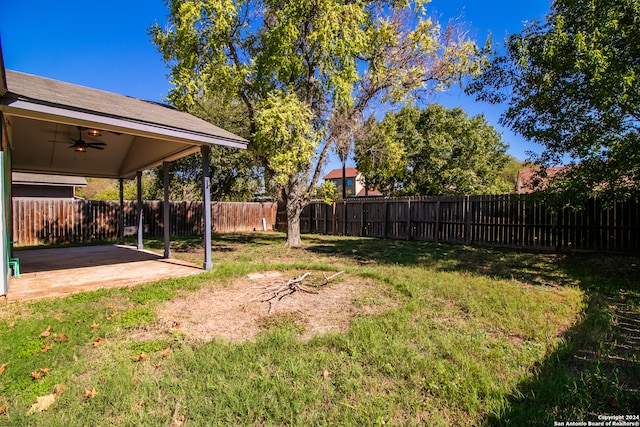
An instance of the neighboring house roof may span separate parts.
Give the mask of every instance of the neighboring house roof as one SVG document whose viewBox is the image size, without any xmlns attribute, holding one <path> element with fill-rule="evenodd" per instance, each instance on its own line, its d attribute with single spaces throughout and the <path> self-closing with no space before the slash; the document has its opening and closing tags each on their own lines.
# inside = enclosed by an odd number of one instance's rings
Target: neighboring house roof
<svg viewBox="0 0 640 427">
<path fill-rule="evenodd" d="M 380 196 L 384 195 L 379 191 L 374 189 L 369 189 L 368 192 L 363 188 L 355 195 L 358 196 Z"/>
<path fill-rule="evenodd" d="M 332 170 L 326 175 L 324 177 L 325 180 L 334 179 L 342 179 L 342 170 L 343 169 L 339 168 L 338 169 L 334 169 Z M 356 178 L 359 173 L 355 167 L 348 167 L 346 168 L 345 169 L 345 177 L 348 178 Z"/>
<path fill-rule="evenodd" d="M 546 169 L 547 178 L 543 178 L 538 175 L 540 172 L 540 168 L 524 168 L 519 170 L 518 173 L 516 187 L 516 192 L 519 194 L 526 194 L 545 189 L 548 183 L 548 180 L 564 169 L 564 167 L 555 167 Z"/>
<path fill-rule="evenodd" d="M 54 186 L 64 186 L 83 187 L 87 185 L 86 179 L 82 177 L 68 176 L 29 173 L 13 172 L 12 175 L 12 184 L 23 185 Z"/>
</svg>

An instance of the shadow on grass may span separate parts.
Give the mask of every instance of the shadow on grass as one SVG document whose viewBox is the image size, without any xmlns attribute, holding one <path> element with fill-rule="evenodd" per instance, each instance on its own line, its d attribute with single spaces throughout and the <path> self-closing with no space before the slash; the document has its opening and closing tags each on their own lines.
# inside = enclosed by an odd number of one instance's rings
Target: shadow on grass
<svg viewBox="0 0 640 427">
<path fill-rule="evenodd" d="M 640 257 L 622 255 L 582 253 L 578 254 L 561 254 L 556 257 L 557 270 L 585 292 L 585 307 L 580 321 L 565 333 L 557 350 L 548 355 L 544 361 L 532 370 L 532 375 L 520 384 L 503 411 L 487 418 L 486 425 L 551 425 L 562 422 L 602 422 L 601 416 L 623 416 L 640 414 Z"/>
<path fill-rule="evenodd" d="M 285 241 L 283 236 L 279 234 L 251 234 L 246 233 L 242 234 L 214 234 L 212 237 L 212 252 L 232 252 L 237 250 L 239 245 L 244 245 L 248 244 L 261 246 L 275 244 Z M 177 252 L 203 252 L 203 240 L 202 236 L 172 236 L 170 244 L 171 250 Z M 163 239 L 159 237 L 145 239 L 145 247 L 154 250 L 160 250 L 164 248 L 164 243 Z"/>
<path fill-rule="evenodd" d="M 548 355 L 544 361 L 532 367 L 530 374 L 521 382 L 500 411 L 485 418 L 485 425 L 552 425 L 556 422 L 578 422 L 599 421 L 598 415 L 640 415 L 640 257 L 618 254 L 528 252 L 508 249 L 480 248 L 429 243 L 355 238 L 334 239 L 323 236 L 306 236 L 307 250 L 320 254 L 328 254 L 345 256 L 362 265 L 369 263 L 413 265 L 432 270 L 465 272 L 512 280 L 535 286 L 577 286 L 585 293 L 585 308 L 580 321 L 563 335 L 559 347 Z"/>
</svg>

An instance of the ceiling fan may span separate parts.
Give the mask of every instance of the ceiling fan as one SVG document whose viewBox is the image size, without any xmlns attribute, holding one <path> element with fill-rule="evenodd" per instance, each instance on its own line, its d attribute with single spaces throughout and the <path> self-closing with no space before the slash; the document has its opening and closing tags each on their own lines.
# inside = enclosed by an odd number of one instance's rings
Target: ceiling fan
<svg viewBox="0 0 640 427">
<path fill-rule="evenodd" d="M 107 144 L 102 142 L 87 142 L 82 139 L 82 132 L 83 128 L 78 125 L 79 138 L 77 139 L 69 138 L 75 143 L 71 145 L 70 144 L 69 148 L 73 148 L 77 152 L 86 152 L 88 148 L 92 148 L 96 149 L 103 150 Z"/>
</svg>

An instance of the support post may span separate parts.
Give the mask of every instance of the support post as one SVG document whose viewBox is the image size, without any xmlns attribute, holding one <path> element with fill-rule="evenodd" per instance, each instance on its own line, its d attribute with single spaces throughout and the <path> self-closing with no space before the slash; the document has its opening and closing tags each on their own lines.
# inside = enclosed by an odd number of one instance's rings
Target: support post
<svg viewBox="0 0 640 427">
<path fill-rule="evenodd" d="M 142 171 L 137 171 L 136 177 L 137 179 L 137 249 L 144 249 L 143 240 L 143 211 L 142 188 Z"/>
<path fill-rule="evenodd" d="M 210 150 L 210 146 L 201 146 L 203 177 L 203 193 L 204 237 L 204 247 L 205 251 L 203 268 L 207 271 L 212 270 L 211 249 L 211 206 L 210 183 L 210 166 L 209 162 Z"/>
<path fill-rule="evenodd" d="M 169 188 L 170 184 L 169 173 L 169 162 L 163 162 L 163 179 L 164 193 L 163 216 L 163 224 L 164 246 L 164 258 L 170 258 L 171 254 L 170 249 L 170 195 Z"/>
<path fill-rule="evenodd" d="M 10 184 L 7 180 L 7 169 L 11 167 L 7 163 L 7 157 L 6 146 L 3 140 L 2 147 L 0 151 L 0 235 L 0 291 L 0 296 L 5 296 L 4 301 L 6 303 L 10 279 L 9 278 L 9 261 L 11 257 L 11 246 L 8 228 L 11 225 L 8 223 L 7 206 L 10 201 Z M 0 113 L 0 138 L 5 138 L 2 134 L 2 116 Z"/>
<path fill-rule="evenodd" d="M 119 177 L 119 211 L 118 215 L 119 237 L 119 244 L 124 244 L 124 228 L 125 224 L 124 217 L 124 179 Z"/>
</svg>

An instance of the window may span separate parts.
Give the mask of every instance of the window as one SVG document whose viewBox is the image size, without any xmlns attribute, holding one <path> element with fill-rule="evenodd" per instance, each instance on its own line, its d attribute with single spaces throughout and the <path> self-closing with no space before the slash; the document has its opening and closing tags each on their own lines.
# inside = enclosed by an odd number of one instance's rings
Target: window
<svg viewBox="0 0 640 427">
<path fill-rule="evenodd" d="M 353 184 L 353 179 L 347 179 L 346 182 L 346 186 L 352 186 Z"/>
</svg>

